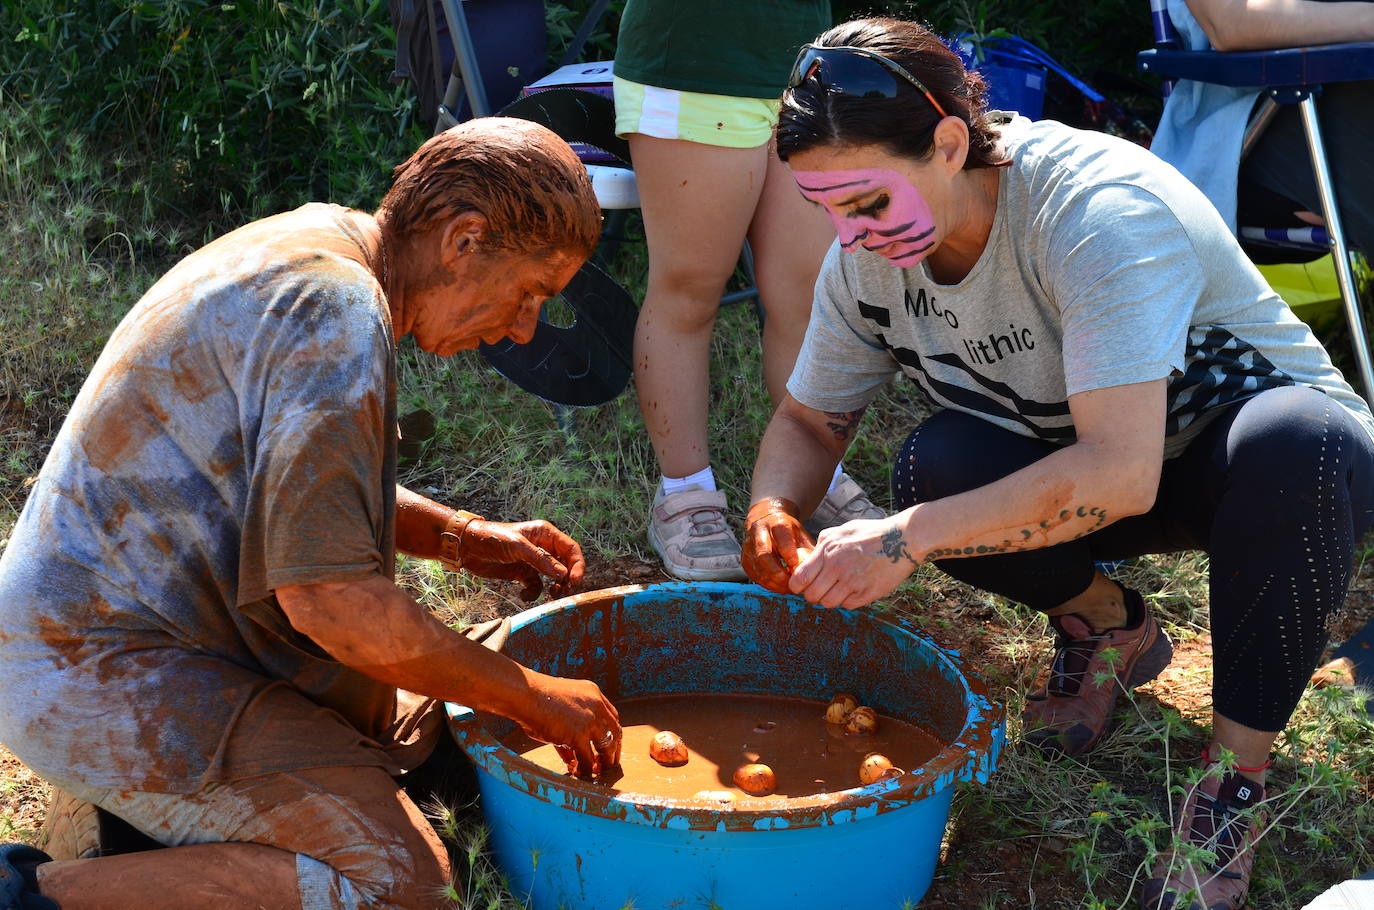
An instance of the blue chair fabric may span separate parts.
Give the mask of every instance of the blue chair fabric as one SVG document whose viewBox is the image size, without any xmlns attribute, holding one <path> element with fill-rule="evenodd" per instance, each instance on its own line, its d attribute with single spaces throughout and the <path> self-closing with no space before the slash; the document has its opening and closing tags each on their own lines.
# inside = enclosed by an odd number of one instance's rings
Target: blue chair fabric
<svg viewBox="0 0 1374 910">
<path fill-rule="evenodd" d="M 1315 101 L 1324 85 L 1374 79 L 1374 42 L 1359 42 L 1259 51 L 1226 52 L 1181 50 L 1163 0 L 1152 0 L 1151 8 L 1157 46 L 1138 54 L 1138 68 L 1169 80 L 1182 79 L 1234 87 L 1255 87 L 1276 104 L 1299 104 L 1321 202 L 1324 235 L 1312 237 L 1331 252 L 1365 398 L 1374 395 L 1374 369 L 1332 177 L 1328 163 Z M 1248 146 L 1264 124 L 1260 122 L 1246 139 Z M 1272 117 L 1273 104 L 1262 111 Z M 1293 238 L 1287 235 L 1275 241 L 1290 242 Z M 1298 242 L 1307 249 L 1324 248 Z"/>
</svg>

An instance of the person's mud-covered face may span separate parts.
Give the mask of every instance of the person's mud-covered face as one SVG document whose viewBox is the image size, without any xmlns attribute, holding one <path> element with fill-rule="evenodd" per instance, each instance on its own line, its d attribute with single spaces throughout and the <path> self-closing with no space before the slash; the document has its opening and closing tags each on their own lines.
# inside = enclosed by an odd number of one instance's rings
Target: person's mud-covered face
<svg viewBox="0 0 1374 910">
<path fill-rule="evenodd" d="M 584 258 L 562 250 L 546 257 L 471 250 L 460 255 L 446 278 L 412 295 L 411 303 L 415 316 L 410 329 L 421 349 L 443 356 L 509 338 L 518 343 L 526 343 L 532 339 L 543 302 L 559 294 L 580 267 Z"/>
</svg>

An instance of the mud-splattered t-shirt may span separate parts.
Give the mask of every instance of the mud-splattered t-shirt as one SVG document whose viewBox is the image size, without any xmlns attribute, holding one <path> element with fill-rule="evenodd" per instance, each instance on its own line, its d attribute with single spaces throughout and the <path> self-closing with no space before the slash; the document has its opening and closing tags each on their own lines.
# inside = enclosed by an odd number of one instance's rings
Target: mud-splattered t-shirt
<svg viewBox="0 0 1374 910">
<path fill-rule="evenodd" d="M 369 216 L 335 206 L 309 205 L 238 229 L 184 259 L 151 288 L 119 325 L 84 385 L 49 455 L 0 562 L 0 740 L 38 771 L 103 788 L 190 793 L 207 782 L 324 765 L 371 763 L 396 772 L 413 726 L 395 729 L 397 692 L 339 664 L 291 629 L 271 592 L 279 586 L 360 579 L 394 572 L 395 434 L 394 342 L 386 299 L 367 262 L 377 255 L 376 227 Z"/>
</svg>

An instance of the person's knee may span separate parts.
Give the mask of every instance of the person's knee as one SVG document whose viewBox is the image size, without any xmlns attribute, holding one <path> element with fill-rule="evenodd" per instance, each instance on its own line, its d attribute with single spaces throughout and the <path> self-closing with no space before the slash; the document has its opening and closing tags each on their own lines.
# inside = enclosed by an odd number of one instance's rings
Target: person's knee
<svg viewBox="0 0 1374 910">
<path fill-rule="evenodd" d="M 404 874 L 391 876 L 392 885 L 385 897 L 387 901 L 379 906 L 401 910 L 428 910 L 449 905 L 445 898 L 452 885 L 452 871 L 446 849 L 432 827 L 426 823 L 423 831 L 414 833 L 429 835 L 413 842 L 406 848 L 409 855 L 403 865 Z"/>
<path fill-rule="evenodd" d="M 1313 495 L 1336 484 L 1347 484 L 1349 470 L 1366 450 L 1363 432 L 1340 404 L 1318 390 L 1300 386 L 1291 386 L 1267 391 L 1246 403 L 1230 428 L 1227 443 L 1231 483 L 1281 487 L 1288 492 L 1305 485 Z"/>
<path fill-rule="evenodd" d="M 343 766 L 300 771 L 240 785 L 244 803 L 258 810 L 233 832 L 230 838 L 268 844 L 296 854 L 298 879 L 303 905 L 337 907 L 346 910 L 428 910 L 446 905 L 442 895 L 450 883 L 451 868 L 445 847 L 429 821 L 386 772 L 379 768 Z"/>
<path fill-rule="evenodd" d="M 722 270 L 714 269 L 699 263 L 673 261 L 651 266 L 645 304 L 659 315 L 683 326 L 701 323 L 709 324 L 714 318 L 727 281 L 733 271 L 733 265 Z"/>
<path fill-rule="evenodd" d="M 374 832 L 367 841 L 345 845 L 322 859 L 301 856 L 297 863 L 302 905 L 338 907 L 342 910 L 430 910 L 449 905 L 446 895 L 451 890 L 452 874 L 446 850 L 432 828 L 426 825 L 427 837 L 421 832 Z"/>
</svg>

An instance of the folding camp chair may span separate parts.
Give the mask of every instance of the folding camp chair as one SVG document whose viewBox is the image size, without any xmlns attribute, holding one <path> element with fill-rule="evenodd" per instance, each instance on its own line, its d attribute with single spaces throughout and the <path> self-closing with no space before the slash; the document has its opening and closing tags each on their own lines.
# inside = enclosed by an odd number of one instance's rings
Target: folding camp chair
<svg viewBox="0 0 1374 910">
<path fill-rule="evenodd" d="M 1228 52 L 1181 50 L 1179 37 L 1168 14 L 1166 0 L 1150 0 L 1156 47 L 1138 54 L 1139 69 L 1173 80 L 1182 79 L 1235 87 L 1255 87 L 1263 90 L 1264 99 L 1249 123 L 1242 144 L 1242 161 L 1283 103 L 1299 105 L 1321 203 L 1324 227 L 1295 229 L 1240 228 L 1242 239 L 1282 247 L 1330 252 L 1365 397 L 1374 396 L 1374 370 L 1347 245 L 1319 121 L 1316 100 L 1325 84 L 1374 79 L 1374 42 L 1360 42 L 1262 51 Z"/>
</svg>

